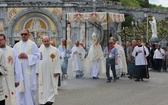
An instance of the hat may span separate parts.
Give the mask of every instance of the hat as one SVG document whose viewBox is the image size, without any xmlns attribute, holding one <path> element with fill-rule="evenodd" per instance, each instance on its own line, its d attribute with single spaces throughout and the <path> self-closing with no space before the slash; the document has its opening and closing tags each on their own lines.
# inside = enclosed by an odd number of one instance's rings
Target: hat
<svg viewBox="0 0 168 105">
<path fill-rule="evenodd" d="M 94 31 L 92 34 L 92 38 L 96 37 L 96 33 Z"/>
</svg>

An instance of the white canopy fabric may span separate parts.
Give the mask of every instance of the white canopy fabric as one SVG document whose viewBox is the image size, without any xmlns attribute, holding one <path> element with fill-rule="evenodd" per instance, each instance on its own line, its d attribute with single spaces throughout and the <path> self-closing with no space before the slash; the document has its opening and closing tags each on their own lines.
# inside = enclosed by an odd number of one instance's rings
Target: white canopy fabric
<svg viewBox="0 0 168 105">
<path fill-rule="evenodd" d="M 92 12 L 82 13 L 76 12 L 78 13 L 67 13 L 67 21 L 72 22 L 121 22 L 125 21 L 125 17 L 124 14 L 115 13 L 105 12 Z"/>
</svg>

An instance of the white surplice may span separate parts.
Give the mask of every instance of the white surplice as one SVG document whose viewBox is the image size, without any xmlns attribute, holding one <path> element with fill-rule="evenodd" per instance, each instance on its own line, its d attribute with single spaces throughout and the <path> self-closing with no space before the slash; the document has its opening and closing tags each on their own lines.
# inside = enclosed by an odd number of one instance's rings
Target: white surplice
<svg viewBox="0 0 168 105">
<path fill-rule="evenodd" d="M 135 58 L 135 64 L 136 66 L 143 65 L 147 65 L 147 61 L 146 58 L 149 54 L 149 52 L 147 48 L 145 47 L 147 46 L 136 46 L 133 51 L 132 54 Z M 143 52 L 140 53 L 137 53 L 139 50 Z M 146 52 L 146 55 L 143 53 Z"/>
<path fill-rule="evenodd" d="M 46 102 L 54 102 L 55 96 L 57 94 L 58 94 L 57 88 L 58 80 L 58 76 L 56 77 L 54 77 L 54 74 L 57 73 L 61 73 L 61 72 L 60 55 L 58 49 L 50 45 L 48 48 L 44 46 L 41 46 L 39 49 L 40 53 L 42 54 L 42 58 L 38 63 L 36 72 L 39 74 L 38 77 L 39 94 L 39 104 L 46 104 Z"/>
<path fill-rule="evenodd" d="M 72 61 L 72 68 L 74 72 L 81 71 L 82 71 L 82 64 L 83 66 L 82 61 L 83 60 L 85 55 L 85 51 L 83 47 L 81 46 L 77 46 L 79 47 L 75 46 L 70 50 L 72 51 L 71 55 Z M 77 54 L 74 54 L 74 52 L 77 52 Z M 78 75 L 77 73 L 76 75 Z"/>
<path fill-rule="evenodd" d="M 20 63 L 23 76 L 23 80 L 19 86 L 18 87 L 20 100 L 20 104 L 23 105 L 36 105 L 35 97 L 36 87 L 36 64 L 40 59 L 40 54 L 38 50 L 38 48 L 36 44 L 30 40 L 29 40 L 25 42 L 21 41 L 17 43 L 14 46 L 14 48 L 19 56 L 20 53 L 26 53 L 28 55 L 28 59 L 19 59 L 19 61 Z"/>
<path fill-rule="evenodd" d="M 8 69 L 8 74 L 4 79 L 4 84 L 5 82 L 4 87 L 5 87 L 4 89 L 6 97 L 5 100 L 5 105 L 14 105 L 19 105 L 19 103 L 17 104 L 16 101 L 16 100 L 19 101 L 19 99 L 17 88 L 15 91 L 15 83 L 18 82 L 22 81 L 23 79 L 21 71 L 21 68 L 19 62 L 18 57 L 15 50 L 12 48 L 6 45 L 6 47 L 4 48 L 0 48 L 3 50 L 6 60 L 6 65 Z"/>
</svg>

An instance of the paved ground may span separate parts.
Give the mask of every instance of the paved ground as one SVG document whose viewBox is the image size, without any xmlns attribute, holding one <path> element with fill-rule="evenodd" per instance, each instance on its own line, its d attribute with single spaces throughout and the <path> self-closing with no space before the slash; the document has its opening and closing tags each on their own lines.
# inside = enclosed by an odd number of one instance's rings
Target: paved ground
<svg viewBox="0 0 168 105">
<path fill-rule="evenodd" d="M 162 72 L 160 73 L 151 71 L 150 74 L 150 79 L 142 82 L 136 82 L 133 80 L 131 80 L 126 77 L 122 77 L 116 82 L 106 83 L 106 79 L 103 75 L 99 80 L 94 80 L 89 78 L 89 75 L 85 75 L 84 78 L 80 79 L 76 79 L 71 76 L 69 78 L 66 82 L 62 82 L 62 86 L 60 87 L 59 88 L 59 94 L 56 98 L 55 103 L 54 105 L 168 105 L 168 72 Z"/>
</svg>

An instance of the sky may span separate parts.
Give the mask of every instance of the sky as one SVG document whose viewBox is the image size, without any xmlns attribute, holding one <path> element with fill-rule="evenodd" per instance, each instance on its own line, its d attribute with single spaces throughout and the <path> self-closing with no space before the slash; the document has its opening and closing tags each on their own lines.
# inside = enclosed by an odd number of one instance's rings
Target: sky
<svg viewBox="0 0 168 105">
<path fill-rule="evenodd" d="M 165 7 L 168 7 L 168 0 L 149 0 L 149 3 L 152 4 L 161 5 Z"/>
</svg>

